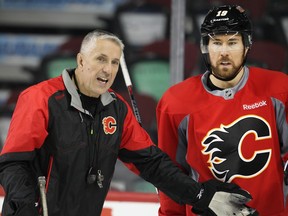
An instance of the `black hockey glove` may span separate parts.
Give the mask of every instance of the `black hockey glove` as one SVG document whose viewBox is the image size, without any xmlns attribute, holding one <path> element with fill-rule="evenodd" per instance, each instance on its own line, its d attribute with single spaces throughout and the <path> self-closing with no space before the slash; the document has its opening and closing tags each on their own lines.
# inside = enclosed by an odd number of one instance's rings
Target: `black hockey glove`
<svg viewBox="0 0 288 216">
<path fill-rule="evenodd" d="M 198 201 L 193 204 L 192 212 L 200 215 L 211 216 L 256 216 L 259 214 L 256 210 L 249 207 L 244 204 L 248 202 L 252 199 L 250 194 L 235 184 L 231 183 L 224 183 L 220 181 L 214 180 L 210 180 L 202 183 L 200 191 L 197 196 Z"/>
</svg>

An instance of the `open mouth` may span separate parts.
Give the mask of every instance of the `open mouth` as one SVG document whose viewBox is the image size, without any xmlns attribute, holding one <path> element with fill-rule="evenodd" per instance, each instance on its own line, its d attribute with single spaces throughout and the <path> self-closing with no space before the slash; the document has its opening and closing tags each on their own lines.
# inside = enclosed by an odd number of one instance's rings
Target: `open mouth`
<svg viewBox="0 0 288 216">
<path fill-rule="evenodd" d="M 224 61 L 223 60 L 220 64 L 225 66 L 230 65 L 230 62 Z"/>
<path fill-rule="evenodd" d="M 101 82 L 106 83 L 108 82 L 108 79 L 99 77 L 96 79 Z"/>
</svg>

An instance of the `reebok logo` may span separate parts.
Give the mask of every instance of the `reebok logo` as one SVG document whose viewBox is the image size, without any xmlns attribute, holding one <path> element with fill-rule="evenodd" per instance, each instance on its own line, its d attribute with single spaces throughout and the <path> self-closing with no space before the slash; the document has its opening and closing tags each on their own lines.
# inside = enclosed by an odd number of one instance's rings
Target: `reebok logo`
<svg viewBox="0 0 288 216">
<path fill-rule="evenodd" d="M 264 100 L 262 101 L 247 105 L 248 104 L 245 104 L 243 106 L 243 110 L 249 110 L 256 109 L 263 106 L 267 106 L 267 102 Z"/>
</svg>

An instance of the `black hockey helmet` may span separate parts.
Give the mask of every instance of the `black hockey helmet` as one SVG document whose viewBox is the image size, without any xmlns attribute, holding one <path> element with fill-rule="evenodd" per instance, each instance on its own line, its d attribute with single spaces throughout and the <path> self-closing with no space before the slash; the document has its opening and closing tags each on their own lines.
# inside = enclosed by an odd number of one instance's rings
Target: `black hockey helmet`
<svg viewBox="0 0 288 216">
<path fill-rule="evenodd" d="M 252 44 L 252 24 L 250 20 L 246 14 L 244 9 L 240 6 L 236 5 L 225 5 L 221 6 L 215 7 L 208 12 L 201 26 L 201 51 L 204 56 L 205 62 L 209 70 L 209 62 L 207 45 L 211 36 L 219 34 L 233 34 L 238 33 L 242 35 L 244 45 L 246 48 L 250 48 Z"/>
<path fill-rule="evenodd" d="M 202 38 L 211 34 L 226 34 L 233 33 L 237 32 L 244 35 L 244 44 L 246 47 L 250 47 L 252 43 L 252 25 L 250 20 L 247 16 L 244 9 L 240 6 L 236 5 L 226 5 L 222 6 L 216 7 L 209 11 L 206 16 L 201 26 L 201 36 Z"/>
</svg>

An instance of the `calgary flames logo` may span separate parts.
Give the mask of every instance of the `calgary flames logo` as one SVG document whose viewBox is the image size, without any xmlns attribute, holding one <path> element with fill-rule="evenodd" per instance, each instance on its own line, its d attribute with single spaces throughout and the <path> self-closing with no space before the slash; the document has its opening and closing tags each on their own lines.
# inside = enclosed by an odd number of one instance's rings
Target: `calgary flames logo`
<svg viewBox="0 0 288 216">
<path fill-rule="evenodd" d="M 103 118 L 102 122 L 103 126 L 103 130 L 105 133 L 106 134 L 112 134 L 116 131 L 117 127 L 116 121 L 114 117 L 110 116 Z"/>
<path fill-rule="evenodd" d="M 215 177 L 220 180 L 227 182 L 231 182 L 235 177 L 250 178 L 257 175 L 265 170 L 269 163 L 271 156 L 271 150 L 261 146 L 260 140 L 263 140 L 271 138 L 271 131 L 268 123 L 263 119 L 256 116 L 249 115 L 236 120 L 231 124 L 226 126 L 222 124 L 220 128 L 213 129 L 207 133 L 201 144 L 205 147 L 202 151 L 203 154 L 209 155 L 208 163 L 211 164 L 209 168 Z M 250 151 L 250 157 L 245 157 L 243 145 L 245 141 L 245 149 Z M 255 150 L 256 147 L 259 150 Z M 263 148 L 260 151 L 259 148 Z"/>
</svg>

